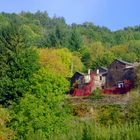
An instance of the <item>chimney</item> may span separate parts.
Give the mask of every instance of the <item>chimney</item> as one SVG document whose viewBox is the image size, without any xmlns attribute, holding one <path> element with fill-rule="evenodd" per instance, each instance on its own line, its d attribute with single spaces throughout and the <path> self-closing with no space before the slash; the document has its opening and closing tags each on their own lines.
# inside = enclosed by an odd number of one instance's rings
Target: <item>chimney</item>
<svg viewBox="0 0 140 140">
<path fill-rule="evenodd" d="M 88 75 L 90 75 L 90 69 L 88 69 Z"/>
<path fill-rule="evenodd" d="M 97 69 L 96 72 L 96 74 L 99 74 L 99 69 Z"/>
</svg>

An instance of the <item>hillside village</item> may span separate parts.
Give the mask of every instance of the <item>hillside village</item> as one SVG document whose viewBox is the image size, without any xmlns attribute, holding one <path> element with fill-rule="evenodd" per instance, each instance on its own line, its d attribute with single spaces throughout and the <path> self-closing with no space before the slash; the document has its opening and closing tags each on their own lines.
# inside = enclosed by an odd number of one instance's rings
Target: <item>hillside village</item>
<svg viewBox="0 0 140 140">
<path fill-rule="evenodd" d="M 136 75 L 136 68 L 139 64 L 138 62 L 132 63 L 128 63 L 128 62 L 117 59 L 115 59 L 107 68 L 103 67 L 100 67 L 93 71 L 89 69 L 87 74 L 79 72 L 77 72 L 72 76 L 71 81 L 70 93 L 74 95 L 75 96 L 86 96 L 91 95 L 94 90 L 98 89 L 102 89 L 103 91 L 103 93 L 127 93 L 132 87 L 133 89 L 135 85 Z"/>
<path fill-rule="evenodd" d="M 112 31 L 105 27 L 96 26 L 92 23 L 88 22 L 81 24 L 66 24 L 64 17 L 49 17 L 47 12 L 38 12 L 32 13 L 28 12 L 14 13 L 0 13 L 0 140 L 140 140 L 140 70 L 139 63 L 134 63 L 140 60 L 140 26 L 127 27 L 117 31 Z M 68 90 L 71 95 L 67 94 Z"/>
</svg>

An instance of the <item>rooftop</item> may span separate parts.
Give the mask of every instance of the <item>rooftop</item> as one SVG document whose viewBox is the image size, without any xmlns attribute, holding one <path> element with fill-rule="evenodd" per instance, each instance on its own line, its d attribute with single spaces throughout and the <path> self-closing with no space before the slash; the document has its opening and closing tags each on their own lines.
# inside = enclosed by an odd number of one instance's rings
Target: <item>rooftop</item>
<svg viewBox="0 0 140 140">
<path fill-rule="evenodd" d="M 115 59 L 115 60 L 120 62 L 120 63 L 128 65 L 133 66 L 133 64 L 119 59 Z"/>
</svg>

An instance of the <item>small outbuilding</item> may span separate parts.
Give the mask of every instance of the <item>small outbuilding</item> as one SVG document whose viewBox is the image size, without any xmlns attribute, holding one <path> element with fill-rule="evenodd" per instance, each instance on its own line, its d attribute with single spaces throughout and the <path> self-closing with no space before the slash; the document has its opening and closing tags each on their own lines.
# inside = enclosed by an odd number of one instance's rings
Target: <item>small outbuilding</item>
<svg viewBox="0 0 140 140">
<path fill-rule="evenodd" d="M 95 75 L 93 71 L 92 73 L 89 69 L 87 74 L 80 73 L 82 72 L 77 72 L 73 75 L 71 79 L 70 94 L 73 94 L 75 96 L 87 96 L 91 95 L 91 94 L 94 89 L 94 77 Z"/>
</svg>

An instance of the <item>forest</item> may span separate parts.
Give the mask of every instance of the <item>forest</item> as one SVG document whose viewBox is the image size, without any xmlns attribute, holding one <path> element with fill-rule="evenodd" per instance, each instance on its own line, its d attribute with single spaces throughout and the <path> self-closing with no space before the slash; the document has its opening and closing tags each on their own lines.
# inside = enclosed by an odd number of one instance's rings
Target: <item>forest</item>
<svg viewBox="0 0 140 140">
<path fill-rule="evenodd" d="M 94 107 L 94 111 L 90 117 L 84 116 L 88 112 L 89 106 L 86 104 L 81 103 L 80 105 L 71 104 L 66 94 L 69 90 L 70 83 L 69 80 L 75 71 L 79 71 L 84 72 L 88 69 L 95 69 L 100 66 L 107 66 L 115 59 L 121 59 L 131 63 L 140 61 L 140 26 L 128 27 L 116 31 L 112 31 L 105 27 L 101 27 L 89 22 L 86 22 L 82 24 L 74 24 L 68 25 L 63 17 L 49 17 L 47 12 L 36 11 L 36 13 L 24 12 L 17 14 L 0 13 L 0 140 L 73 140 L 136 140 L 140 139 L 140 97 L 139 93 L 140 87 L 140 66 L 137 70 L 137 84 L 130 96 L 130 102 L 126 104 L 99 104 Z M 95 100 L 103 97 L 94 92 L 92 97 L 90 99 Z"/>
</svg>

